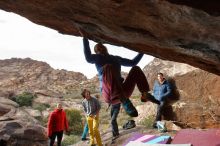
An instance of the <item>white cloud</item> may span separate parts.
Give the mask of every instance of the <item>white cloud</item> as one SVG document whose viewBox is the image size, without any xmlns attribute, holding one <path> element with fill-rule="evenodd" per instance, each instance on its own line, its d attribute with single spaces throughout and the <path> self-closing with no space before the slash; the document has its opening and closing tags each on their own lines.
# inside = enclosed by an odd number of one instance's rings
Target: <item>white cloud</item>
<svg viewBox="0 0 220 146">
<path fill-rule="evenodd" d="M 38 25 L 31 22 L 25 18 L 13 13 L 10 13 L 0 10 L 0 48 L 1 52 L 0 55 L 0 59 L 8 59 L 14 57 L 20 58 L 24 58 L 28 57 L 37 60 L 46 62 L 56 69 L 65 69 L 71 71 L 81 72 L 90 78 L 97 74 L 94 64 L 88 64 L 84 58 L 82 43 L 82 38 L 73 36 L 60 34 L 56 31 L 43 26 Z M 109 53 L 122 56 L 128 58 L 133 58 L 137 53 L 124 48 L 119 49 L 115 46 L 107 45 L 108 50 L 109 48 Z M 142 68 L 151 61 L 153 57 L 145 55 L 142 59 L 139 64 Z M 127 71 L 131 68 L 123 67 L 122 70 Z M 95 45 L 90 40 L 91 48 Z"/>
</svg>

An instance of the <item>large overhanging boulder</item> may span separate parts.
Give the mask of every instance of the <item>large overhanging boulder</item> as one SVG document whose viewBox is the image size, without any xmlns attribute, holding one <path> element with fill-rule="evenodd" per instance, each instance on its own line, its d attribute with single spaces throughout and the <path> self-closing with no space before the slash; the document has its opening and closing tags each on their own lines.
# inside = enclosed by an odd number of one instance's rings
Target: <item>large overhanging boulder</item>
<svg viewBox="0 0 220 146">
<path fill-rule="evenodd" d="M 195 1 L 185 0 L 101 0 L 36 0 L 0 0 L 0 9 L 16 13 L 25 17 L 35 23 L 49 27 L 58 30 L 60 33 L 78 36 L 78 28 L 80 28 L 87 32 L 87 37 L 93 40 L 126 47 L 130 49 L 157 57 L 163 59 L 186 63 L 213 73 L 220 75 L 220 5 L 219 0 L 199 0 Z"/>
<path fill-rule="evenodd" d="M 203 129 L 212 128 L 220 128 L 220 91 L 219 93 L 220 85 L 220 76 L 201 70 L 185 64 L 170 61 L 166 61 L 156 58 L 146 66 L 143 70 L 148 80 L 151 90 L 153 90 L 153 86 L 154 82 L 157 78 L 157 73 L 161 71 L 164 75 L 170 82 L 173 88 L 173 95 L 169 97 L 171 106 L 166 106 L 164 110 L 164 119 L 173 121 L 180 126 L 184 128 L 188 127 L 195 128 L 205 128 Z M 144 116 L 148 115 L 152 115 L 152 111 L 156 109 L 150 103 L 146 103 L 140 112 L 137 120 L 141 119 Z"/>
</svg>

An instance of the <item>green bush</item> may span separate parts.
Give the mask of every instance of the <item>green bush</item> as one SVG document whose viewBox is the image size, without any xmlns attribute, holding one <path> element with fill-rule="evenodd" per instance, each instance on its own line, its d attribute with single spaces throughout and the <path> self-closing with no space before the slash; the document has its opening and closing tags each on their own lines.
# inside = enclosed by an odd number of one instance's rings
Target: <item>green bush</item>
<svg viewBox="0 0 220 146">
<path fill-rule="evenodd" d="M 63 141 L 62 142 L 62 146 L 67 146 L 72 145 L 80 141 L 80 136 L 75 135 L 71 135 L 69 136 L 65 136 Z"/>
<path fill-rule="evenodd" d="M 65 111 L 66 113 L 69 125 L 69 127 L 71 134 L 75 134 L 78 135 L 82 133 L 83 129 L 82 120 L 81 111 L 74 109 L 66 109 Z"/>
<path fill-rule="evenodd" d="M 32 102 L 35 97 L 32 93 L 26 92 L 25 92 L 21 94 L 17 96 L 16 96 L 15 100 L 19 105 L 20 106 L 31 106 L 32 104 Z"/>
<path fill-rule="evenodd" d="M 50 107 L 50 105 L 46 103 L 40 104 L 42 103 L 37 103 L 39 104 L 35 104 L 34 103 L 33 108 L 40 111 L 41 112 L 45 110 Z"/>
<path fill-rule="evenodd" d="M 152 128 L 152 127 L 154 120 L 154 116 L 149 116 L 145 118 L 141 123 L 143 125 L 147 128 Z"/>
</svg>

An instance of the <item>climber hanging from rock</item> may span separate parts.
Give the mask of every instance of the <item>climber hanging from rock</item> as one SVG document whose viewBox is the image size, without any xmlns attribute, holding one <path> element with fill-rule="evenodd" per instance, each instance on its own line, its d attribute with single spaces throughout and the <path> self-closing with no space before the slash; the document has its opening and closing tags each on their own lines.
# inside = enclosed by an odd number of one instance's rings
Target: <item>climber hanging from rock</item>
<svg viewBox="0 0 220 146">
<path fill-rule="evenodd" d="M 86 32 L 81 29 L 80 28 L 79 32 L 83 38 L 84 51 L 85 59 L 90 63 L 95 64 L 97 70 L 100 83 L 100 88 L 102 96 L 105 102 L 111 105 L 111 123 L 112 127 L 113 137 L 117 137 L 119 135 L 117 121 L 117 117 L 120 110 L 120 106 L 122 105 L 128 115 L 132 117 L 137 117 L 138 113 L 136 109 L 132 103 L 129 98 L 132 94 L 136 84 L 142 95 L 140 99 L 144 100 L 148 99 L 149 92 L 149 86 L 146 78 L 143 72 L 140 67 L 136 66 L 144 55 L 140 53 L 132 59 L 123 58 L 119 56 L 109 55 L 107 48 L 103 44 L 99 43 L 95 44 L 94 50 L 95 54 L 92 54 L 90 49 L 89 40 L 85 36 Z M 121 66 L 132 67 L 125 79 L 122 78 L 121 73 Z"/>
</svg>

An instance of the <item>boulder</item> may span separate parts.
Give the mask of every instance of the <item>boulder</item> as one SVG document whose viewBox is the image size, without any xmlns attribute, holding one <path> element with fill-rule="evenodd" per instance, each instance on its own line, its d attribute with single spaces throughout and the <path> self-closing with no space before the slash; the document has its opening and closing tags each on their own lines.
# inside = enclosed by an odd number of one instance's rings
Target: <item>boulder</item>
<svg viewBox="0 0 220 146">
<path fill-rule="evenodd" d="M 1 128 L 0 133 L 0 137 L 2 144 L 4 141 L 4 144 L 12 146 L 43 146 L 47 145 L 47 138 L 45 130 L 42 126 L 30 124 L 31 125 L 28 125 L 25 123 L 19 120 L 14 120 L 10 121 L 0 122 L 0 126 Z"/>
<path fill-rule="evenodd" d="M 42 116 L 41 112 L 38 110 L 33 109 L 29 107 L 28 107 L 24 109 L 29 115 L 35 118 L 38 118 Z"/>
<path fill-rule="evenodd" d="M 0 104 L 0 145 L 5 146 L 43 146 L 47 145 L 47 141 L 46 130 L 44 127 L 40 126 L 39 122 L 35 119 L 32 117 L 39 117 L 39 110 L 36 114 L 36 110 L 34 110 L 26 108 L 26 110 L 23 110 L 23 108 L 18 107 L 18 105 L 12 101 L 8 99 L 4 98 L 1 97 Z"/>
<path fill-rule="evenodd" d="M 219 100 L 220 95 L 219 91 L 220 87 L 220 76 L 198 69 L 188 65 L 174 62 L 170 61 L 161 60 L 156 58 L 148 65 L 143 69 L 146 75 L 150 85 L 151 90 L 152 89 L 154 81 L 157 77 L 157 73 L 160 72 L 164 73 L 165 77 L 170 80 L 174 90 L 175 96 L 170 97 L 170 101 L 172 101 L 172 104 L 166 108 L 165 119 L 175 121 L 177 125 L 182 127 L 201 128 L 220 128 L 220 105 L 220 98 Z"/>
</svg>

